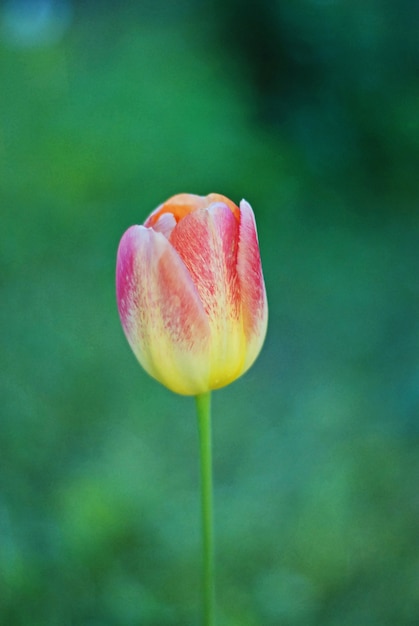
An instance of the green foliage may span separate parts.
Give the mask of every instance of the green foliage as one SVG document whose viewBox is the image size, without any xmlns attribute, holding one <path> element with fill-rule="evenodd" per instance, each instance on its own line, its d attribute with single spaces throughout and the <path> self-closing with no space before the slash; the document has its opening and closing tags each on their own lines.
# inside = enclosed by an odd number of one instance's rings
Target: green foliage
<svg viewBox="0 0 419 626">
<path fill-rule="evenodd" d="M 114 263 L 119 238 L 129 225 L 140 222 L 163 199 L 177 192 L 224 193 L 237 201 L 246 196 L 257 216 L 270 308 L 269 336 L 260 359 L 244 379 L 213 395 L 217 563 L 220 623 L 230 626 L 395 626 L 414 626 L 419 610 L 417 474 L 418 470 L 418 216 L 415 204 L 418 138 L 417 93 L 411 63 L 403 71 L 397 37 L 392 58 L 403 86 L 382 100 L 382 83 L 362 91 L 361 43 L 374 36 L 376 56 L 384 62 L 377 32 L 361 28 L 363 5 L 297 2 L 286 33 L 306 32 L 331 91 L 348 75 L 340 130 L 322 143 L 322 109 L 314 102 L 287 112 L 293 129 L 304 127 L 306 140 L 284 128 L 258 124 L 254 106 L 260 94 L 215 36 L 225 15 L 208 24 L 208 15 L 184 2 L 181 11 L 159 16 L 150 9 L 95 12 L 75 6 L 73 21 L 60 41 L 35 46 L 11 44 L 3 24 L 0 54 L 0 183 L 2 226 L 0 230 L 2 350 L 0 444 L 0 622 L 12 626 L 182 626 L 200 623 L 200 564 L 198 442 L 193 400 L 172 395 L 146 376 L 136 362 L 121 332 L 114 296 Z M 340 34 L 347 22 L 353 34 L 341 40 L 332 70 L 322 57 L 324 21 L 311 22 L 304 11 L 311 3 Z M 370 128 L 379 139 L 377 154 L 367 141 L 362 159 L 355 147 L 346 158 L 341 144 L 353 145 Z M 390 11 L 367 3 L 387 23 Z"/>
</svg>

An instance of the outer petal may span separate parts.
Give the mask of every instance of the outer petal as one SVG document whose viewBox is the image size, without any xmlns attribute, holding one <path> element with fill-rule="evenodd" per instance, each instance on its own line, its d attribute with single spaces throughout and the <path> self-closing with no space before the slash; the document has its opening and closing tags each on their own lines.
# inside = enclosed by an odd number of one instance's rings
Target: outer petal
<svg viewBox="0 0 419 626">
<path fill-rule="evenodd" d="M 241 215 L 240 219 L 237 269 L 241 295 L 244 333 L 247 341 L 247 352 L 244 370 L 248 369 L 256 359 L 262 347 L 266 335 L 268 312 L 266 293 L 262 270 L 255 219 L 252 208 L 248 202 L 242 200 L 240 204 Z"/>
<path fill-rule="evenodd" d="M 171 233 L 170 240 L 185 264 L 197 289 L 210 323 L 211 333 L 210 383 L 212 389 L 226 385 L 242 373 L 246 355 L 246 343 L 243 333 L 239 284 L 237 273 L 237 258 L 239 235 L 239 224 L 231 209 L 225 203 L 217 202 L 208 207 L 199 209 L 183 218 Z"/>
<path fill-rule="evenodd" d="M 127 230 L 120 242 L 117 258 L 117 299 L 120 318 L 129 343 L 142 366 L 149 374 L 175 392 L 187 395 L 195 395 L 208 390 L 210 334 L 209 323 L 196 289 L 186 268 L 179 256 L 163 234 L 142 226 L 133 226 Z"/>
</svg>

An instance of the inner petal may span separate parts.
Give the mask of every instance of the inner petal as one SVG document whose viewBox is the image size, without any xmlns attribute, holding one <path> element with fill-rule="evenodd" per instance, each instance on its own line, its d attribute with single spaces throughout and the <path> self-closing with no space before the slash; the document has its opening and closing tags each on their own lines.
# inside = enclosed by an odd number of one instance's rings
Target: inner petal
<svg viewBox="0 0 419 626">
<path fill-rule="evenodd" d="M 156 230 L 160 230 L 156 226 L 157 222 L 166 214 L 171 214 L 177 223 L 191 213 L 199 209 L 206 208 L 215 203 L 222 203 L 229 208 L 238 222 L 240 221 L 240 210 L 233 202 L 223 195 L 212 193 L 207 196 L 201 196 L 193 194 L 184 193 L 173 196 L 160 206 L 149 216 L 144 224 L 145 227 L 151 227 Z"/>
<path fill-rule="evenodd" d="M 173 214 L 171 213 L 162 213 L 156 221 L 153 226 L 153 230 L 162 233 L 168 240 L 171 233 L 177 222 Z"/>
</svg>

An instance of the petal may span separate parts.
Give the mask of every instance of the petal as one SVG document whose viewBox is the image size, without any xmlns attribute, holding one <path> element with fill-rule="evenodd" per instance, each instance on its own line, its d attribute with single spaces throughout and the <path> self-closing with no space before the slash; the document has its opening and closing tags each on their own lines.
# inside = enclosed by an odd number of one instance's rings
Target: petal
<svg viewBox="0 0 419 626">
<path fill-rule="evenodd" d="M 227 197 L 220 194 L 214 193 L 210 193 L 206 198 L 208 204 L 218 203 L 222 203 L 228 206 L 234 215 L 238 222 L 240 219 L 240 211 L 238 206 Z"/>
<path fill-rule="evenodd" d="M 199 209 L 208 208 L 211 204 L 218 203 L 222 203 L 228 206 L 239 222 L 240 216 L 240 211 L 237 205 L 223 195 L 212 193 L 206 196 L 202 196 L 186 193 L 181 193 L 171 197 L 152 212 L 145 221 L 144 226 L 153 228 L 157 231 L 156 224 L 164 215 L 168 214 L 172 215 L 176 223 L 180 221 L 193 212 Z"/>
<path fill-rule="evenodd" d="M 182 259 L 188 270 L 196 287 L 207 314 L 213 319 L 219 317 L 219 313 L 232 312 L 237 318 L 239 298 L 236 267 L 238 236 L 238 224 L 232 213 L 225 205 L 218 203 L 213 205 L 208 209 L 200 209 L 181 220 L 171 234 L 170 241 Z"/>
<path fill-rule="evenodd" d="M 157 220 L 153 226 L 153 231 L 160 232 L 164 235 L 166 239 L 169 239 L 171 233 L 173 229 L 176 225 L 176 220 L 172 213 L 163 213 Z"/>
<path fill-rule="evenodd" d="M 225 203 L 217 202 L 204 209 L 199 209 L 183 218 L 172 231 L 170 241 L 182 259 L 197 289 L 211 326 L 211 370 L 210 379 L 212 388 L 222 386 L 238 377 L 242 371 L 245 358 L 245 346 L 241 317 L 241 306 L 239 284 L 237 272 L 237 260 L 239 229 L 239 224 L 232 211 Z"/>
<path fill-rule="evenodd" d="M 167 213 L 172 214 L 177 222 L 184 218 L 185 216 L 199 208 L 205 208 L 209 203 L 206 197 L 187 193 L 182 193 L 173 196 L 160 205 L 149 215 L 143 226 L 155 228 L 155 224 L 159 220 L 161 216 Z"/>
<path fill-rule="evenodd" d="M 245 370 L 250 367 L 260 352 L 266 334 L 268 311 L 266 293 L 262 270 L 256 226 L 253 210 L 248 202 L 242 200 L 240 204 L 241 215 L 240 219 L 237 267 L 241 295 L 244 332 L 248 342 L 248 349 L 246 359 Z"/>
<path fill-rule="evenodd" d="M 196 288 L 179 256 L 163 234 L 142 226 L 132 226 L 123 236 L 119 246 L 117 260 L 117 301 L 122 324 L 129 343 L 140 363 L 148 373 L 173 391 L 187 395 L 195 395 L 208 390 L 210 329 L 207 318 Z"/>
</svg>

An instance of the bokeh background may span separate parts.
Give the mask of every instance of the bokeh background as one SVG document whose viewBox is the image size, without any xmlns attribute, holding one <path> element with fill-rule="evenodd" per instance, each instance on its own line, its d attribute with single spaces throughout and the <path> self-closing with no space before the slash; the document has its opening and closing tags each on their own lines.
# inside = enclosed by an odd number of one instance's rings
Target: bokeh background
<svg viewBox="0 0 419 626">
<path fill-rule="evenodd" d="M 139 223 L 165 198 L 182 191 L 206 194 L 213 191 L 251 202 L 256 214 L 270 306 L 270 325 L 265 347 L 257 363 L 243 379 L 214 394 L 214 449 L 219 623 L 228 626 L 417 626 L 419 622 L 419 204 L 419 4 L 411 0 L 241 0 L 120 1 L 8 0 L 0 5 L 1 414 L 0 425 L 0 623 L 9 626 L 190 626 L 200 623 L 200 527 L 197 435 L 193 400 L 173 395 L 147 376 L 135 361 L 120 328 L 114 296 L 114 264 L 119 237 L 130 224 Z"/>
</svg>

